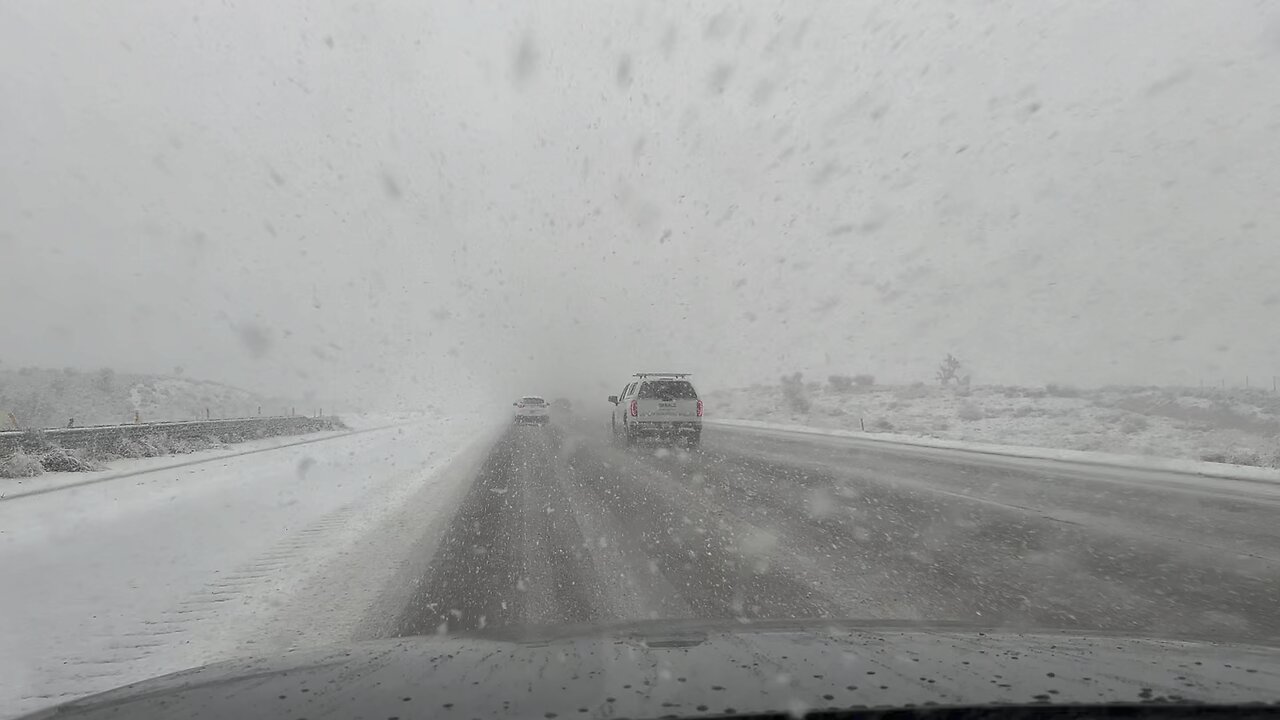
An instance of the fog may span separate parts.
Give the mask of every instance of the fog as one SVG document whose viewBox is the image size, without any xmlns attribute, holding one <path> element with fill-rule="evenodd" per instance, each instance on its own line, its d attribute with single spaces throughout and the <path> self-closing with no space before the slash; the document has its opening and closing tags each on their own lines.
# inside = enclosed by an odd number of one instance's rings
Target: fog
<svg viewBox="0 0 1280 720">
<path fill-rule="evenodd" d="M 943 354 L 961 356 L 977 382 L 1178 383 L 1278 374 L 1280 278 L 1280 6 L 1266 2 L 1130 2 L 682 4 L 590 3 L 219 3 L 132 0 L 120 3 L 4 3 L 0 22 L 0 366 L 101 367 L 185 373 L 275 394 L 315 393 L 365 402 L 489 401 L 522 392 L 603 397 L 636 370 L 690 370 L 708 387 L 774 381 L 782 373 L 870 372 L 887 381 L 927 380 Z"/>
</svg>

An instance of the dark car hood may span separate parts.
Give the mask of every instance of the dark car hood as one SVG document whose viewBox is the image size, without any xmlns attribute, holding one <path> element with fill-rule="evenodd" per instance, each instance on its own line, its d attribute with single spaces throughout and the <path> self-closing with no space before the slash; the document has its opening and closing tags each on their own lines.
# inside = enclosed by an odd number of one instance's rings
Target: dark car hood
<svg viewBox="0 0 1280 720">
<path fill-rule="evenodd" d="M 30 717 L 153 718 L 157 717 L 250 718 L 528 717 L 537 718 L 700 716 L 773 711 L 797 713 L 806 709 L 920 705 L 1177 702 L 1227 703 L 1280 701 L 1280 649 L 1259 646 L 1058 633 L 981 632 L 948 626 L 917 627 L 824 622 L 814 623 L 721 624 L 660 622 L 596 628 L 587 633 L 542 632 L 474 637 L 422 637 L 370 642 L 273 658 L 226 662 L 142 682 L 38 712 Z"/>
</svg>

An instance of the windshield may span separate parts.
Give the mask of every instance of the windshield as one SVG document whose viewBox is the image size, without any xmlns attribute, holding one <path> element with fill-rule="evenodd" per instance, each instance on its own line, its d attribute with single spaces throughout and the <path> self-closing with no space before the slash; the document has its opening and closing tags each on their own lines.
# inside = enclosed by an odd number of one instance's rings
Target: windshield
<svg viewBox="0 0 1280 720">
<path fill-rule="evenodd" d="M 638 395 L 639 399 L 678 400 L 690 400 L 697 399 L 697 395 L 691 383 L 686 381 L 660 380 L 658 381 L 646 381 L 641 385 Z"/>
<path fill-rule="evenodd" d="M 1031 657 L 1050 634 L 1193 642 L 1201 668 L 1240 667 L 1229 646 L 1280 647 L 1280 1 L 1250 0 L 1000 0 L 811 2 L 405 1 L 8 0 L 0 15 L 0 718 L 208 663 L 361 643 L 551 635 L 564 627 L 596 638 L 641 625 L 651 640 L 654 716 L 742 710 L 702 681 L 760 663 L 758 690 L 796 715 L 796 708 L 1059 701 L 1039 679 L 1101 677 L 1082 649 L 1069 670 L 984 667 L 982 681 L 940 690 L 942 676 L 963 680 L 970 647 L 998 664 Z M 695 653 L 704 674 L 667 679 L 657 668 L 704 623 L 729 636 L 788 623 L 820 635 L 826 622 L 868 633 L 844 666 L 800 667 L 797 655 L 761 639 L 732 659 Z M 1177 680 L 1187 646 L 1170 644 L 1156 677 L 1115 671 L 1151 697 L 1217 700 L 1228 684 Z M 896 684 L 859 652 L 951 663 L 954 673 Z M 622 716 L 602 700 L 642 681 L 595 666 L 601 685 L 582 716 Z M 1241 701 L 1280 701 L 1275 674 L 1231 681 Z M 790 689 L 802 680 L 853 673 L 835 691 Z M 479 696 L 500 679 L 474 671 L 465 690 Z M 943 630 L 954 647 L 906 645 Z M 555 682 L 526 686 L 568 702 Z"/>
</svg>

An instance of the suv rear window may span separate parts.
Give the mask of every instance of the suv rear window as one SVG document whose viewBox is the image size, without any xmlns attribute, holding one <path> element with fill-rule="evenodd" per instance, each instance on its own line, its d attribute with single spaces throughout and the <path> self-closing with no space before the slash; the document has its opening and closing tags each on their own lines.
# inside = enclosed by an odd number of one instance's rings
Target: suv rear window
<svg viewBox="0 0 1280 720">
<path fill-rule="evenodd" d="M 541 405 L 545 404 L 545 400 L 540 397 L 525 397 L 521 399 L 521 403 L 528 405 Z"/>
<path fill-rule="evenodd" d="M 655 381 L 647 381 L 640 387 L 639 399 L 655 399 L 664 401 L 679 400 L 696 400 L 698 396 L 694 388 L 690 382 L 682 380 L 659 380 Z"/>
</svg>

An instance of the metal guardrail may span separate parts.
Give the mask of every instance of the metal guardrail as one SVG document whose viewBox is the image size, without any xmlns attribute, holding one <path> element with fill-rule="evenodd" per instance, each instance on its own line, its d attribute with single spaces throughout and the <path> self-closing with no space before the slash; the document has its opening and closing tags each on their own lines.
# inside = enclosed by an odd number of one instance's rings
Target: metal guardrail
<svg viewBox="0 0 1280 720">
<path fill-rule="evenodd" d="M 48 429 L 32 431 L 26 430 L 0 432 L 0 455 L 6 455 L 43 440 L 67 448 L 108 449 L 113 444 L 125 439 L 139 439 L 154 435 L 162 435 L 177 439 L 188 439 L 240 434 L 244 439 L 345 429 L 345 424 L 336 416 L 309 417 L 305 416 L 273 416 L 229 419 L 140 423 L 119 425 L 104 425 Z"/>
</svg>

